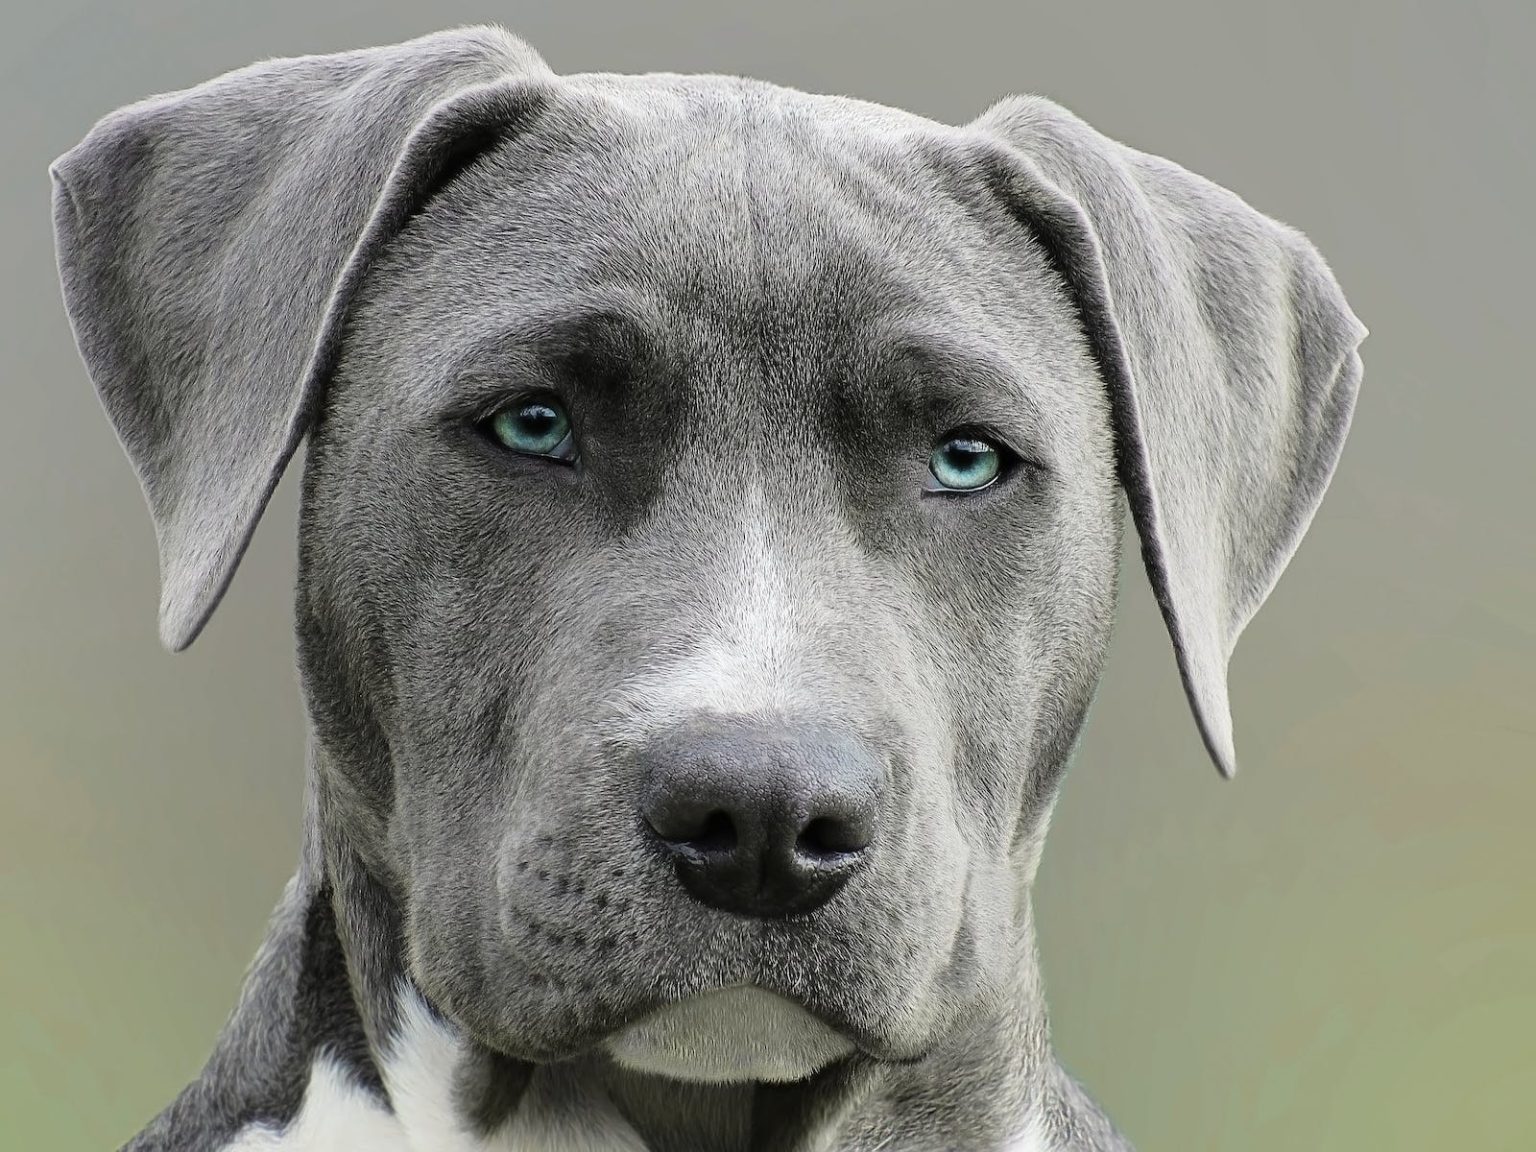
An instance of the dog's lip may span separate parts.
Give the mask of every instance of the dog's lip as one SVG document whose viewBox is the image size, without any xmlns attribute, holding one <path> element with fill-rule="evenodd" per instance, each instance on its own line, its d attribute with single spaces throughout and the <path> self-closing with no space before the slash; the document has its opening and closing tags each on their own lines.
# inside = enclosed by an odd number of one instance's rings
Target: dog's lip
<svg viewBox="0 0 1536 1152">
<path fill-rule="evenodd" d="M 725 992 L 740 990 L 755 990 L 770 994 L 795 1006 L 835 1031 L 845 1032 L 846 1028 L 835 1017 L 801 997 L 757 980 L 725 981 L 681 989 L 671 994 L 659 994 L 636 1001 L 623 1020 L 615 1026 L 615 1031 L 621 1030 L 649 1017 L 687 1003 Z"/>
<path fill-rule="evenodd" d="M 660 994 L 636 1000 L 621 1017 L 592 1038 L 591 1046 L 600 1048 L 611 1039 L 639 1022 L 688 1001 L 735 988 L 754 988 L 772 994 L 794 1005 L 828 1029 L 849 1041 L 857 1055 L 880 1062 L 901 1064 L 921 1061 L 926 1053 L 900 1047 L 831 1006 L 762 981 L 737 981 L 684 989 L 674 994 Z"/>
<path fill-rule="evenodd" d="M 753 987 L 779 995 L 849 1042 L 852 1050 L 832 1064 L 868 1061 L 886 1064 L 914 1064 L 927 1058 L 926 1049 L 902 1047 L 833 1008 L 761 983 L 725 983 L 636 998 L 601 1021 L 589 1021 L 586 1027 L 553 1042 L 529 1044 L 526 1032 L 521 1035 L 521 1042 L 510 1042 L 507 1034 L 496 1036 L 481 1033 L 457 1017 L 438 1008 L 434 1009 L 467 1030 L 482 1048 L 521 1063 L 536 1064 L 562 1063 L 586 1054 L 605 1054 L 610 1040 L 647 1017 L 688 1000 L 733 987 Z"/>
<path fill-rule="evenodd" d="M 748 1080 L 781 1081 L 800 1080 L 859 1050 L 852 1039 L 797 1002 L 752 983 L 740 983 L 678 998 L 639 1016 L 601 1039 L 600 1047 L 624 1066 L 644 1072 L 719 1083 Z"/>
</svg>

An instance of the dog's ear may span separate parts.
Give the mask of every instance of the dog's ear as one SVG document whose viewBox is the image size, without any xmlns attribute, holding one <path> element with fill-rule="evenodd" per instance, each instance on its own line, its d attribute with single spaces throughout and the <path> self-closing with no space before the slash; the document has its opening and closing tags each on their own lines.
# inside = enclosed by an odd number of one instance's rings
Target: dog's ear
<svg viewBox="0 0 1536 1152">
<path fill-rule="evenodd" d="M 309 424 L 335 354 L 348 302 L 371 259 L 427 197 L 474 153 L 538 109 L 553 76 L 535 52 L 499 27 L 454 29 L 390 47 L 262 62 L 179 92 L 148 99 L 108 115 L 52 165 L 54 226 L 64 299 L 81 356 L 147 496 L 159 545 L 161 576 L 160 634 L 165 646 L 178 651 L 194 639 L 224 592 L 264 507 Z"/>
<path fill-rule="evenodd" d="M 1166 160 L 1123 146 L 1043 97 L 1012 97 L 997 104 L 963 130 L 982 174 L 1016 220 L 1042 243 L 1075 298 L 1086 335 L 1110 394 L 1122 482 L 1135 520 L 1149 577 L 1174 644 L 1184 685 L 1209 752 L 1225 776 L 1236 770 L 1226 673 L 1237 636 L 1272 589 L 1310 522 L 1331 477 L 1349 425 L 1362 372 L 1357 346 L 1366 334 L 1321 256 L 1302 234 L 1257 212 L 1232 193 Z"/>
</svg>

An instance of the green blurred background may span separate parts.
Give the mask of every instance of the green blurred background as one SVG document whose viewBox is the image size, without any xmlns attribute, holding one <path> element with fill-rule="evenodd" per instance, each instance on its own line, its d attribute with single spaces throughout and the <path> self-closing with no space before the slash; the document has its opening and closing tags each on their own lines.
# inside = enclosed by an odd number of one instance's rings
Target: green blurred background
<svg viewBox="0 0 1536 1152">
<path fill-rule="evenodd" d="M 155 543 L 134 479 L 77 361 L 55 283 L 45 167 L 112 107 L 262 58 L 390 42 L 456 22 L 497 19 L 532 41 L 557 70 L 733 70 L 963 121 L 1012 89 L 1052 95 L 1116 138 L 1173 157 L 1312 235 L 1372 332 L 1354 435 L 1313 532 L 1238 649 L 1232 683 L 1242 773 L 1224 784 L 1205 760 L 1134 552 L 1126 556 L 1126 605 L 1105 682 L 1063 797 L 1041 871 L 1039 921 L 1056 1038 L 1064 1058 L 1145 1152 L 1195 1149 L 1536 1149 L 1536 496 L 1534 332 L 1536 5 L 1525 3 L 863 3 L 395 3 L 52 0 L 0 15 L 0 245 L 0 375 L 9 407 L 0 421 L 0 1149 L 109 1149 L 130 1136 L 199 1069 L 296 854 L 304 738 L 289 632 L 296 488 L 291 470 L 222 609 L 194 649 L 173 659 L 155 641 Z"/>
</svg>

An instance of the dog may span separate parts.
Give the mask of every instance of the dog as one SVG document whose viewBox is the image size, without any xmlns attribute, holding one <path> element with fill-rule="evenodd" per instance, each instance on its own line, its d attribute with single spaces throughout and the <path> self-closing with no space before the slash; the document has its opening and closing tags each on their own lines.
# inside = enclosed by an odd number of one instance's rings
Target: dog
<svg viewBox="0 0 1536 1152">
<path fill-rule="evenodd" d="M 879 105 L 724 75 L 555 75 L 532 48 L 498 26 L 470 26 L 373 49 L 265 61 L 110 113 L 50 167 L 59 271 L 76 345 L 151 507 L 161 563 L 160 638 L 174 652 L 191 643 L 220 599 L 286 463 L 305 441 L 295 628 L 310 734 L 302 856 L 205 1070 L 126 1147 L 137 1152 L 400 1152 L 1112 1150 L 1130 1145 L 1051 1053 L 1030 895 L 1049 815 L 1107 652 L 1127 506 L 1203 740 L 1223 774 L 1235 768 L 1225 670 L 1234 642 L 1291 557 L 1334 472 L 1360 384 L 1362 326 L 1312 243 L 1183 167 L 1113 141 L 1047 98 L 1011 95 L 960 127 Z"/>
</svg>

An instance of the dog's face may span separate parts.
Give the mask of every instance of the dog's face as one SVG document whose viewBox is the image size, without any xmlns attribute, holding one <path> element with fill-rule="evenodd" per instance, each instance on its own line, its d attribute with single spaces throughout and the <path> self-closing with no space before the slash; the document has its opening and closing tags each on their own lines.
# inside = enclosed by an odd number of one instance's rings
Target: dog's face
<svg viewBox="0 0 1536 1152">
<path fill-rule="evenodd" d="M 1018 953 L 1033 946 L 1027 898 L 1054 789 L 1093 690 L 1112 617 L 1123 488 L 1202 734 L 1224 771 L 1233 763 L 1224 669 L 1237 635 L 1278 578 L 1327 485 L 1352 413 L 1363 333 L 1322 259 L 1301 236 L 1178 166 L 1116 144 L 1048 100 L 1012 98 L 958 129 L 862 102 L 721 77 L 559 77 L 501 29 L 463 29 L 388 48 L 265 63 L 110 115 L 53 167 L 61 275 L 78 345 L 148 495 L 162 553 L 162 638 L 182 648 L 212 612 L 290 455 L 307 434 L 298 617 L 305 690 L 316 736 L 314 817 L 330 860 L 358 861 L 401 919 L 401 951 L 430 999 L 488 1047 L 542 1061 L 599 1044 L 638 1068 L 703 1079 L 796 1079 L 856 1047 L 880 1058 L 910 1059 L 1002 1004 Z"/>
<path fill-rule="evenodd" d="M 655 1004 L 726 985 L 757 985 L 807 1006 L 880 1055 L 911 1056 L 998 990 L 1019 932 L 1014 893 L 1033 868 L 1035 837 L 1096 675 L 1112 614 L 1119 517 L 1107 399 L 1061 280 L 1026 235 L 1008 244 L 1004 207 L 914 151 L 853 150 L 821 126 L 829 102 L 716 83 L 682 88 L 674 122 L 560 119 L 484 154 L 403 230 L 368 272 L 312 444 L 305 488 L 301 616 L 309 699 L 362 840 L 406 892 L 413 971 L 430 995 L 499 1048 L 546 1059 L 572 1052 Z M 725 730 L 741 733 L 723 753 L 746 775 L 765 776 L 770 731 L 798 746 L 837 740 L 870 765 L 869 841 L 856 871 L 827 902 L 792 914 L 793 898 L 742 912 L 690 892 L 644 817 L 649 778 Z M 981 487 L 937 490 L 958 434 L 983 440 Z M 571 430 L 561 451 L 518 441 L 515 419 L 528 406 Z"/>
</svg>

